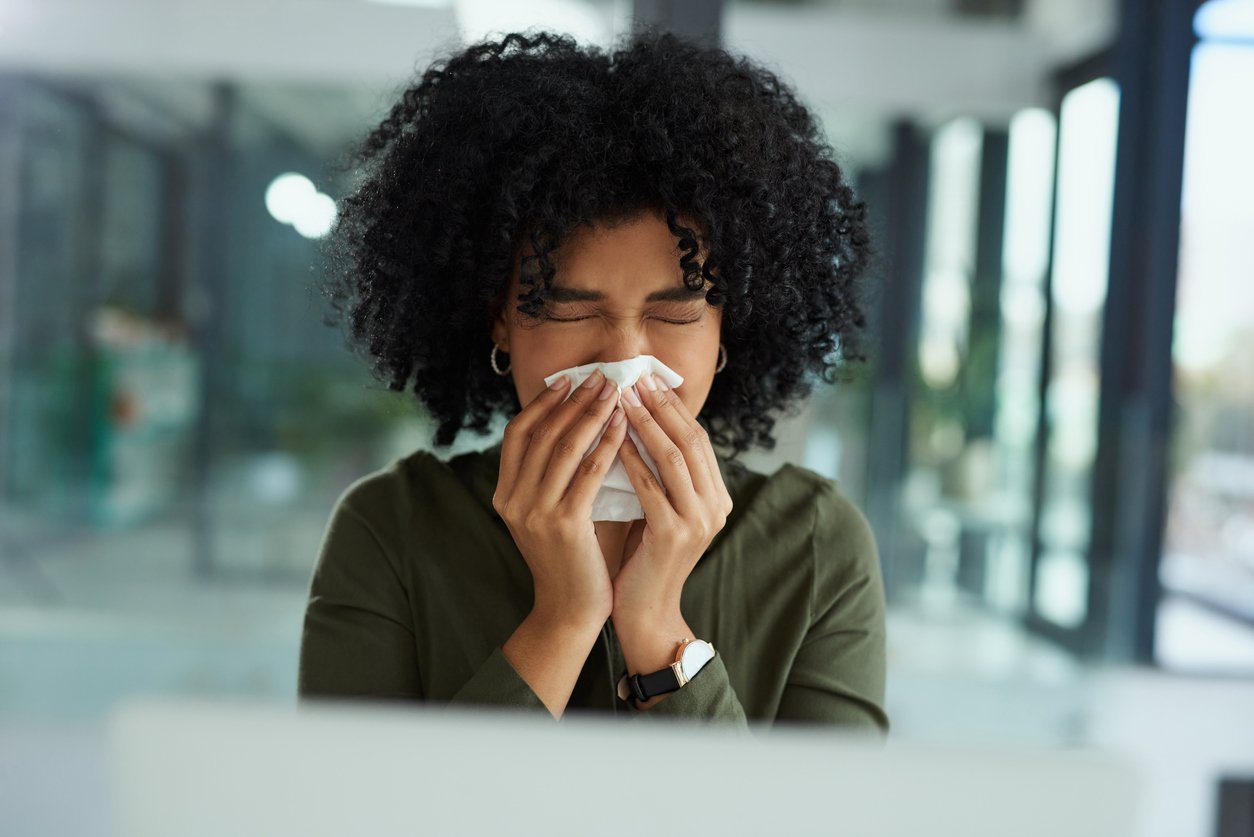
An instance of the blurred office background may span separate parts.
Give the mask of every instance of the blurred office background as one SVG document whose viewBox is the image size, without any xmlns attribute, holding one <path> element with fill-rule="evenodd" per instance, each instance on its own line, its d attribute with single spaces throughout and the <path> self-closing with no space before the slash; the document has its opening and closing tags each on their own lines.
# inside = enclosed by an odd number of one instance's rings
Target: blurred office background
<svg viewBox="0 0 1254 837">
<path fill-rule="evenodd" d="M 1135 672 L 1153 696 L 1183 687 L 1176 712 L 1187 714 L 1192 689 L 1254 681 L 1254 294 L 1248 257 L 1254 214 L 1254 3 L 1243 0 L 818 0 L 666 3 L 641 0 L 313 0 L 272 2 L 0 1 L 0 717 L 89 723 L 132 694 L 294 699 L 298 642 L 310 574 L 331 504 L 352 480 L 430 441 L 431 428 L 409 397 L 385 391 L 321 321 L 317 248 L 348 185 L 332 164 L 382 115 L 400 86 L 440 52 L 509 29 L 554 28 L 606 46 L 637 17 L 750 54 L 786 76 L 818 114 L 874 216 L 879 247 L 878 355 L 857 382 L 819 389 L 804 411 L 781 422 L 778 449 L 745 457 L 763 472 L 792 460 L 834 478 L 873 521 L 889 598 L 889 710 L 897 737 L 1068 745 L 1103 737 L 1094 688 L 1108 672 Z M 452 452 L 494 443 L 464 434 Z"/>
</svg>

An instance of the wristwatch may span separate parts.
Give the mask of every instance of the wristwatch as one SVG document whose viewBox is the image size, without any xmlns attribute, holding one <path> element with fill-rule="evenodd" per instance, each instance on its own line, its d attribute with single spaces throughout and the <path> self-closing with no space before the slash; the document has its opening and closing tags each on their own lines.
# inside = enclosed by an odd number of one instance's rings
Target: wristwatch
<svg viewBox="0 0 1254 837">
<path fill-rule="evenodd" d="M 684 639 L 679 644 L 674 661 L 670 666 L 649 674 L 623 675 L 617 685 L 618 697 L 625 701 L 633 698 L 637 701 L 645 701 L 652 697 L 677 690 L 686 685 L 707 662 L 715 656 L 715 649 L 708 641 L 693 639 Z"/>
</svg>

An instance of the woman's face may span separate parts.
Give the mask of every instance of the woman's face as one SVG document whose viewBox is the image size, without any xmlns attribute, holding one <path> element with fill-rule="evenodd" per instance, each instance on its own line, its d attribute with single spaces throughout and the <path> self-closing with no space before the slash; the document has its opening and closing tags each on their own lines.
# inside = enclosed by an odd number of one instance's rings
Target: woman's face
<svg viewBox="0 0 1254 837">
<path fill-rule="evenodd" d="M 596 362 L 613 362 L 644 354 L 652 354 L 683 377 L 685 382 L 675 391 L 694 415 L 698 414 L 708 395 L 719 354 L 721 309 L 707 304 L 703 291 L 689 292 L 683 285 L 677 238 L 669 231 L 663 216 L 648 213 L 613 228 L 600 227 L 572 234 L 549 256 L 556 270 L 549 293 L 550 319 L 535 320 L 517 311 L 520 260 L 516 260 L 502 312 L 492 326 L 492 340 L 508 354 L 512 377 L 520 403 L 525 406 L 545 388 L 544 377 L 565 368 Z M 680 222 L 695 229 L 685 218 Z"/>
</svg>

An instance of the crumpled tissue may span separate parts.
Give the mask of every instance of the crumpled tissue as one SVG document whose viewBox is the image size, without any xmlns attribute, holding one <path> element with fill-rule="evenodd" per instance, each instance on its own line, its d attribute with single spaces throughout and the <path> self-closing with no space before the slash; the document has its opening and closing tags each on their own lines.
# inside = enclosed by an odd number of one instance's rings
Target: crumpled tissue
<svg viewBox="0 0 1254 837">
<path fill-rule="evenodd" d="M 622 361 L 592 363 L 561 370 L 544 378 L 546 387 L 563 374 L 571 377 L 566 399 L 574 392 L 587 377 L 600 368 L 608 379 L 617 383 L 619 399 L 624 388 L 632 386 L 642 375 L 654 373 L 673 389 L 683 383 L 683 377 L 652 355 L 638 355 Z M 643 509 L 620 458 L 616 456 L 592 504 L 591 520 L 629 521 L 644 518 Z M 657 466 L 634 429 L 629 424 L 627 432 L 641 454 L 642 458 L 661 483 L 661 479 Z M 596 436 L 583 456 L 587 456 L 599 442 L 609 426 L 608 422 Z"/>
</svg>

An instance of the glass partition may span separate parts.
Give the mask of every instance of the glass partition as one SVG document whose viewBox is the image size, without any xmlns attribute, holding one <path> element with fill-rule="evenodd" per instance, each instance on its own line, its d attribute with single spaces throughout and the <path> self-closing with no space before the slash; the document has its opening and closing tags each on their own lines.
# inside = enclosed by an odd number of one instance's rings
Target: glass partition
<svg viewBox="0 0 1254 837">
<path fill-rule="evenodd" d="M 1032 610 L 1050 623 L 1069 629 L 1079 628 L 1086 618 L 1089 587 L 1088 552 L 1091 529 L 1091 485 L 1096 448 L 1100 383 L 1100 345 L 1107 287 L 1119 100 L 1119 87 L 1109 78 L 1096 78 L 1069 91 L 1063 99 L 1060 112 L 1057 197 L 1050 292 L 1052 307 L 1049 337 L 1048 375 L 1044 399 L 1047 429 L 1042 506 L 1032 599 Z"/>
<path fill-rule="evenodd" d="M 1046 305 L 1045 284 L 1049 254 L 1050 218 L 1053 197 L 1056 124 L 1053 114 L 1041 108 L 1018 112 L 1010 124 L 1007 172 L 1005 226 L 1001 264 L 1003 276 L 1000 297 L 1001 339 L 997 381 L 993 447 L 994 461 L 994 490 L 989 497 L 989 512 L 1000 524 L 989 541 L 985 600 L 993 609 L 1018 616 L 1027 610 L 1031 553 L 1030 533 L 1040 401 L 1039 394 Z"/>
<path fill-rule="evenodd" d="M 1254 227 L 1254 155 L 1254 112 L 1250 106 L 1250 91 L 1254 89 L 1254 40 L 1231 42 L 1207 39 L 1194 48 L 1186 139 L 1178 281 L 1173 346 L 1174 382 L 1177 410 L 1169 472 L 1167 517 L 1160 577 L 1165 593 L 1159 612 L 1156 648 L 1159 663 L 1176 668 L 1254 671 L 1254 295 L 1251 291 L 1250 240 Z"/>
</svg>

